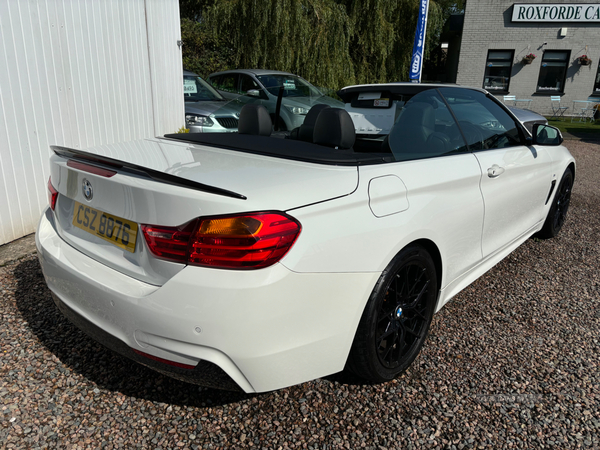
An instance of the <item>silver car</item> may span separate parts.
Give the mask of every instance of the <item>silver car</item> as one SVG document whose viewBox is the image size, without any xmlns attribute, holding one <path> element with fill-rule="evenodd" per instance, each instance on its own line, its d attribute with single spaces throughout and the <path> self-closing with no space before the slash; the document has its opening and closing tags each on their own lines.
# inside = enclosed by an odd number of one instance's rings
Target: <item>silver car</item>
<svg viewBox="0 0 600 450">
<path fill-rule="evenodd" d="M 266 107 L 273 120 L 275 118 L 278 94 L 281 87 L 283 87 L 283 96 L 279 115 L 280 119 L 278 124 L 279 129 L 290 131 L 302 125 L 307 114 L 311 107 L 317 104 L 324 104 L 331 107 L 344 108 L 344 103 L 323 94 L 320 90 L 299 76 L 285 72 L 259 69 L 241 69 L 214 73 L 208 76 L 208 80 L 225 98 L 236 99 L 245 103 L 254 103 L 261 104 Z"/>
<path fill-rule="evenodd" d="M 537 123 L 544 124 L 548 124 L 547 119 L 543 116 L 535 112 L 528 109 L 523 109 L 509 106 L 508 108 L 531 133 L 534 126 L 533 125 Z"/>
<path fill-rule="evenodd" d="M 236 101 L 231 101 L 225 98 L 197 74 L 184 70 L 183 74 L 186 128 L 192 133 L 208 133 L 237 132 L 239 115 L 243 103 Z"/>
</svg>

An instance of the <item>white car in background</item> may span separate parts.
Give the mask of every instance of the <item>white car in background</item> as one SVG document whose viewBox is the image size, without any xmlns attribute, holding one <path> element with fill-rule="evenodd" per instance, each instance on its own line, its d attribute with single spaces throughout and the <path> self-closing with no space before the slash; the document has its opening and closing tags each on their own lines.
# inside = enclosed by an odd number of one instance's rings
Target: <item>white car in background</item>
<svg viewBox="0 0 600 450">
<path fill-rule="evenodd" d="M 556 128 L 535 123 L 532 136 L 514 115 L 485 90 L 428 84 L 395 83 L 346 87 L 339 92 L 346 108 L 323 107 L 307 114 L 300 134 L 273 133 L 269 112 L 261 105 L 245 105 L 241 112 L 238 133 L 168 135 L 160 138 L 81 150 L 53 147 L 48 193 L 50 206 L 43 212 L 36 236 L 39 259 L 54 300 L 67 317 L 100 342 L 134 360 L 176 378 L 210 386 L 254 392 L 277 389 L 348 369 L 375 383 L 393 379 L 410 365 L 425 342 L 432 317 L 445 303 L 533 235 L 548 238 L 557 234 L 565 222 L 576 165 Z"/>
</svg>

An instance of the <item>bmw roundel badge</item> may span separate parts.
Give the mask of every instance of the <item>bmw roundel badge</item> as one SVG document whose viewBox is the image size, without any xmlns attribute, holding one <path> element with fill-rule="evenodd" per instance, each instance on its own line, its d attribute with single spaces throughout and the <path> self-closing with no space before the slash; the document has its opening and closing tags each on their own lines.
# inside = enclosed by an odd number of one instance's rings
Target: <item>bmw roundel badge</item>
<svg viewBox="0 0 600 450">
<path fill-rule="evenodd" d="M 85 199 L 89 201 L 93 198 L 93 191 L 91 183 L 88 180 L 84 178 L 82 184 L 82 189 Z"/>
</svg>

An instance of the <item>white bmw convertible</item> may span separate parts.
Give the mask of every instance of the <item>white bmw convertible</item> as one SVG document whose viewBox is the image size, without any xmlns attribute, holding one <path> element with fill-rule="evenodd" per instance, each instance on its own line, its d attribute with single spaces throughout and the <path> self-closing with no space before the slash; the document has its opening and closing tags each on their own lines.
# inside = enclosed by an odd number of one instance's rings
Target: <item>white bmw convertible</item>
<svg viewBox="0 0 600 450">
<path fill-rule="evenodd" d="M 575 161 L 563 144 L 559 130 L 544 124 L 534 124 L 532 135 L 514 115 L 486 91 L 445 85 L 395 83 L 346 87 L 339 92 L 345 109 L 314 105 L 299 128 L 285 132 L 273 131 L 271 119 L 263 105 L 245 105 L 235 134 L 181 134 L 81 150 L 53 147 L 48 187 L 49 205 L 41 217 L 36 240 L 41 267 L 58 308 L 76 325 L 107 346 L 140 363 L 178 379 L 209 386 L 255 392 L 278 389 L 347 369 L 372 382 L 390 381 L 410 365 L 425 342 L 432 317 L 445 303 L 533 235 L 545 238 L 556 236 L 565 221 L 575 174 Z"/>
</svg>

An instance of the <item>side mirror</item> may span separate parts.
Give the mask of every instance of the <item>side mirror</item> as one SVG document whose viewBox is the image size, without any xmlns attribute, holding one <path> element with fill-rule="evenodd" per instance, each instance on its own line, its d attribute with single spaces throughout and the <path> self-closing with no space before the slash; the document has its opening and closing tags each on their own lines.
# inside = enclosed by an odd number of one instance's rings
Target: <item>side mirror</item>
<svg viewBox="0 0 600 450">
<path fill-rule="evenodd" d="M 249 90 L 247 91 L 247 95 L 253 97 L 260 98 L 260 91 L 256 89 L 252 89 L 254 90 Z"/>
<path fill-rule="evenodd" d="M 532 136 L 533 134 L 533 144 L 552 146 L 556 146 L 562 144 L 563 140 L 564 140 L 561 133 L 557 128 L 544 124 L 537 123 L 533 125 Z"/>
</svg>

